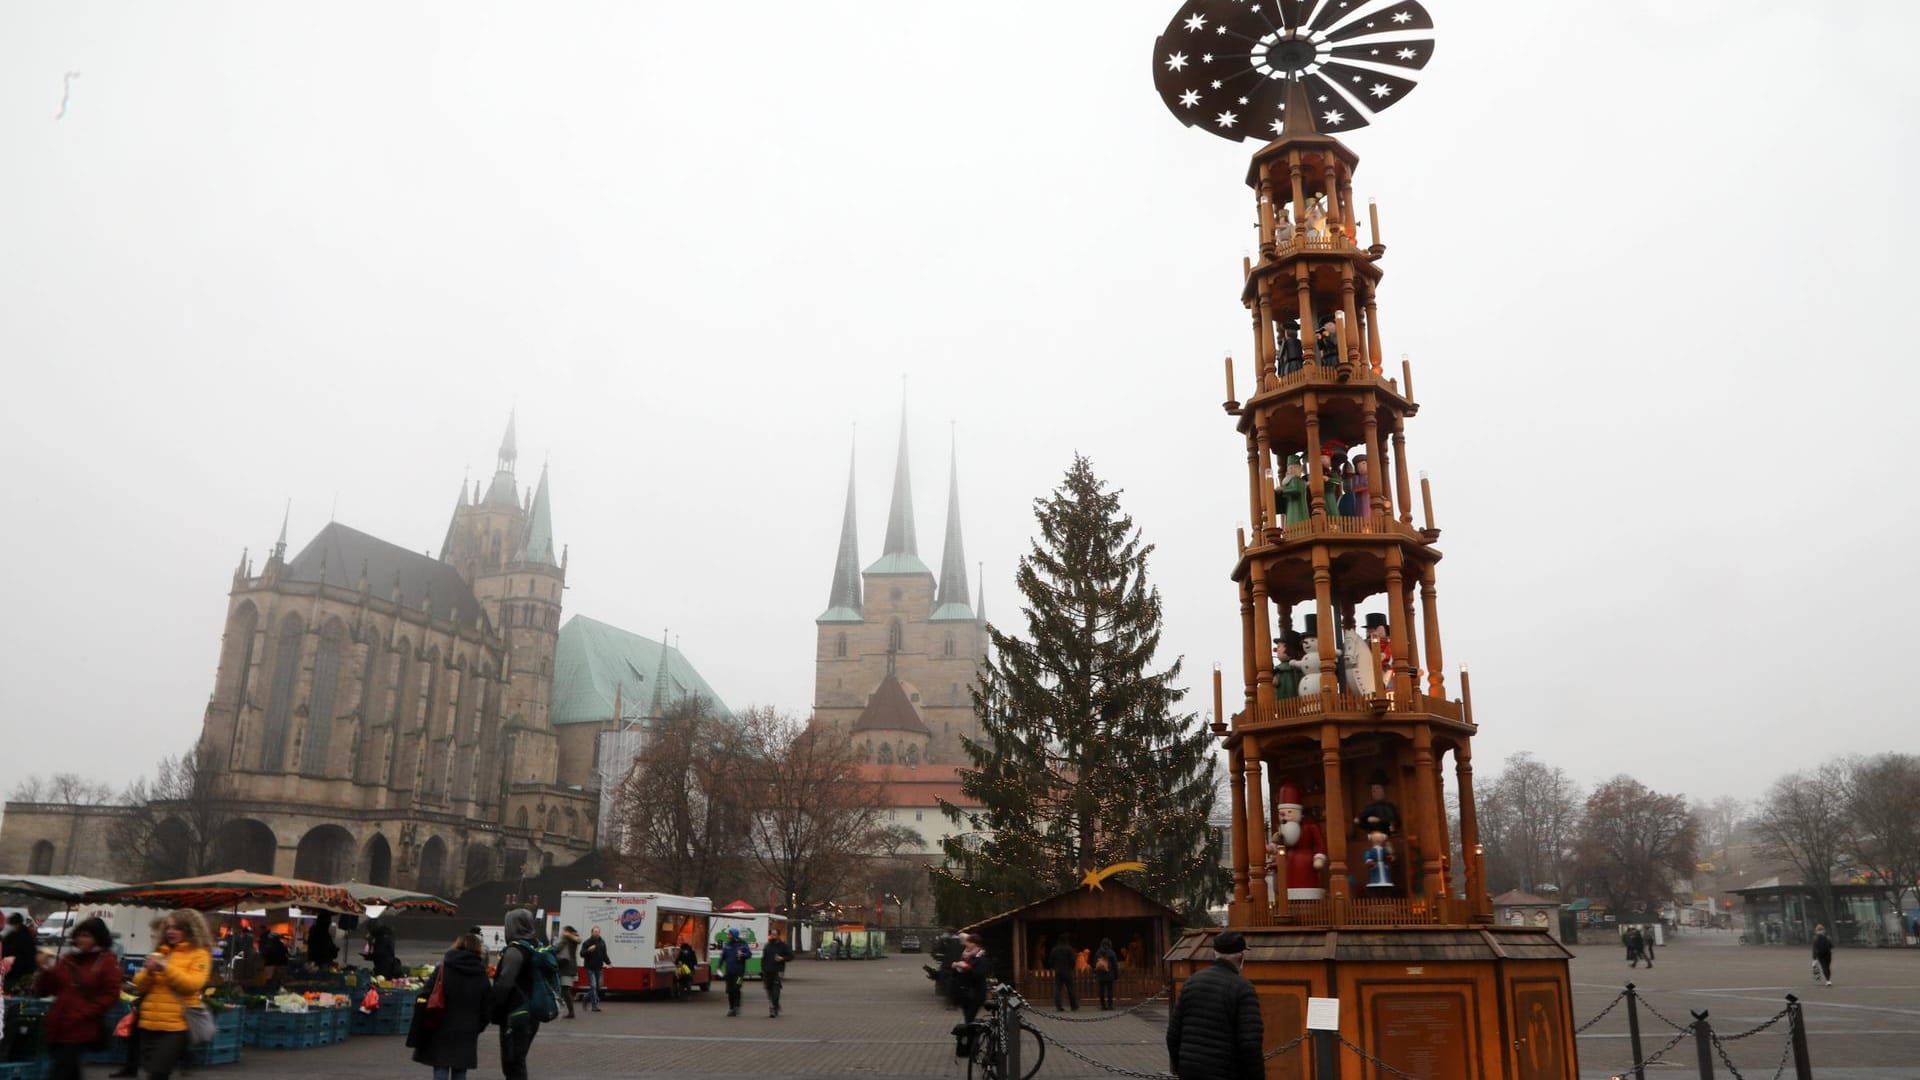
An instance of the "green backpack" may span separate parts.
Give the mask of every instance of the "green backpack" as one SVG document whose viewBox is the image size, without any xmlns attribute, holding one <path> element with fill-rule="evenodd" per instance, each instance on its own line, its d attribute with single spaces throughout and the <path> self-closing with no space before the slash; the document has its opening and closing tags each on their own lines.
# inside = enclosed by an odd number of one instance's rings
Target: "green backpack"
<svg viewBox="0 0 1920 1080">
<path fill-rule="evenodd" d="M 558 982 L 559 961 L 551 946 L 516 940 L 513 945 L 526 951 L 530 977 L 530 989 L 527 996 L 526 1009 L 531 1018 L 543 1023 L 557 1019 L 561 1012 L 562 992 Z"/>
</svg>

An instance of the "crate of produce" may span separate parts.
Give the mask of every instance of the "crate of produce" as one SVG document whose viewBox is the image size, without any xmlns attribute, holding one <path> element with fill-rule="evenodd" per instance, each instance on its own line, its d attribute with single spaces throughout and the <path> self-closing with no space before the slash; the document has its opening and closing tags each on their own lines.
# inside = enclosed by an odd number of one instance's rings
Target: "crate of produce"
<svg viewBox="0 0 1920 1080">
<path fill-rule="evenodd" d="M 416 988 L 384 988 L 379 991 L 377 1011 L 369 1013 L 353 1009 L 351 1028 L 353 1035 L 384 1035 L 405 1034 L 409 1028 L 420 990 Z"/>
</svg>

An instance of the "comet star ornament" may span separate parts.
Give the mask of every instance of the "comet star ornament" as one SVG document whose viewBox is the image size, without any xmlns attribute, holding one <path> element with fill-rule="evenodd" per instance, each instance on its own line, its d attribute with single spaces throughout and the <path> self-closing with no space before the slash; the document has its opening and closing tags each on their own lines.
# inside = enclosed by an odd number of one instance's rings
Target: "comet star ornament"
<svg viewBox="0 0 1920 1080">
<path fill-rule="evenodd" d="M 1154 46 L 1154 79 L 1162 100 L 1182 122 L 1234 141 L 1268 139 L 1284 128 L 1288 82 L 1299 80 L 1313 111 L 1313 129 L 1331 134 L 1369 126 L 1372 116 L 1400 101 L 1418 85 L 1407 73 L 1423 69 L 1433 55 L 1432 18 L 1416 0 L 1186 0 Z"/>
</svg>

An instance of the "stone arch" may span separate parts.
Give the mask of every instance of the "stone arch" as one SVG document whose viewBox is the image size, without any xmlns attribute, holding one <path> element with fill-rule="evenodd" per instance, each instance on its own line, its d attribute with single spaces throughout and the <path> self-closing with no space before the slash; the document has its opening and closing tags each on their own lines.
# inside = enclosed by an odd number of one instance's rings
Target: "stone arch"
<svg viewBox="0 0 1920 1080">
<path fill-rule="evenodd" d="M 889 765 L 894 763 L 894 753 L 892 745 L 888 743 L 882 743 L 878 748 L 876 754 L 876 763 L 882 765 Z"/>
<path fill-rule="evenodd" d="M 916 744 L 909 743 L 904 749 L 901 755 L 901 761 L 905 764 L 911 766 L 919 764 L 919 750 Z"/>
<path fill-rule="evenodd" d="M 391 847 L 384 834 L 376 832 L 366 843 L 362 849 L 357 877 L 365 883 L 378 886 L 386 886 L 392 883 L 392 860 Z"/>
<path fill-rule="evenodd" d="M 31 850 L 29 873 L 35 875 L 52 875 L 56 851 L 55 846 L 51 841 L 42 839 L 34 843 Z"/>
<path fill-rule="evenodd" d="M 193 865 L 192 854 L 192 834 L 187 824 L 181 818 L 169 816 L 155 828 L 153 844 L 145 856 L 146 871 L 155 881 L 190 876 L 207 868 Z"/>
<path fill-rule="evenodd" d="M 271 828 L 261 821 L 251 818 L 237 818 L 225 822 L 216 833 L 214 843 L 215 863 L 219 871 L 243 870 L 267 874 L 274 874 L 277 849 L 277 840 Z"/>
<path fill-rule="evenodd" d="M 558 807 L 553 807 L 548 810 L 546 820 L 546 832 L 550 834 L 556 834 L 560 832 L 560 813 Z"/>
<path fill-rule="evenodd" d="M 956 646 L 954 634 L 949 630 L 945 635 L 943 649 L 943 656 L 950 658 L 956 655 Z"/>
<path fill-rule="evenodd" d="M 274 648 L 273 671 L 258 768 L 268 772 L 278 772 L 284 769 L 288 731 L 293 713 L 295 693 L 305 626 L 298 613 L 289 613 L 279 623 Z"/>
<path fill-rule="evenodd" d="M 299 842 L 296 853 L 294 876 L 301 879 L 325 883 L 333 883 L 347 880 L 356 868 L 355 850 L 357 846 L 351 833 L 339 825 L 325 824 L 310 829 Z"/>
<path fill-rule="evenodd" d="M 904 628 L 902 622 L 897 618 L 890 620 L 889 631 L 889 650 L 895 652 L 904 651 Z"/>
<path fill-rule="evenodd" d="M 247 706 L 247 693 L 259 617 L 258 608 L 249 600 L 243 600 L 230 615 L 223 644 L 220 675 L 229 690 L 236 709 L 236 721 Z"/>
<path fill-rule="evenodd" d="M 440 895 L 445 888 L 446 880 L 447 845 L 441 838 L 435 836 L 428 839 L 421 848 L 416 874 L 416 888 L 431 894 Z"/>
<path fill-rule="evenodd" d="M 529 816 L 526 806 L 521 806 L 516 809 L 514 817 L 514 824 L 516 828 L 525 830 L 529 827 Z"/>
<path fill-rule="evenodd" d="M 320 633 L 320 642 L 315 655 L 306 729 L 301 748 L 301 773 L 310 776 L 324 776 L 329 774 L 329 760 L 339 686 L 348 640 L 347 628 L 338 617 L 327 619 Z"/>
<path fill-rule="evenodd" d="M 847 634 L 843 631 L 836 634 L 835 653 L 836 657 L 843 658 L 848 655 L 848 639 Z"/>
<path fill-rule="evenodd" d="M 494 880 L 496 876 L 494 867 L 495 861 L 494 849 L 484 844 L 470 843 L 466 855 L 463 888 L 470 889 L 479 884 Z"/>
<path fill-rule="evenodd" d="M 573 807 L 568 807 L 565 812 L 566 824 L 565 836 L 576 837 L 583 835 L 580 830 L 582 818 Z"/>
</svg>

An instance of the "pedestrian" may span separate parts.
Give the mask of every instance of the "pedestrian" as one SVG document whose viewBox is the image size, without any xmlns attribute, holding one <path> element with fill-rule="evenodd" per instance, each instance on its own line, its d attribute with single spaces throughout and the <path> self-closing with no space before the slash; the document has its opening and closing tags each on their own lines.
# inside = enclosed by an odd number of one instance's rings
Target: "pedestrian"
<svg viewBox="0 0 1920 1080">
<path fill-rule="evenodd" d="M 674 961 L 674 996 L 676 1000 L 687 1000 L 691 995 L 694 984 L 695 973 L 700 962 L 698 955 L 691 943 L 682 941 L 676 951 Z"/>
<path fill-rule="evenodd" d="M 136 996 L 129 1012 L 134 1018 L 126 1040 L 126 1054 L 122 1068 L 108 1075 L 115 1080 L 138 1077 L 142 1059 L 141 1048 L 141 1035 L 138 1021 L 143 998 Z M 148 954 L 156 953 L 164 943 L 166 920 L 164 916 L 150 920 L 149 928 L 150 940 Z"/>
<path fill-rule="evenodd" d="M 1629 928 L 1624 939 L 1627 958 L 1631 967 L 1637 968 L 1642 957 L 1644 945 L 1644 939 L 1640 929 L 1636 926 Z"/>
<path fill-rule="evenodd" d="M 578 980 L 578 957 L 582 940 L 573 926 L 564 926 L 556 953 L 559 970 L 558 977 L 566 1007 L 566 1018 L 574 1018 L 574 988 Z"/>
<path fill-rule="evenodd" d="M 137 1025 L 141 1031 L 143 1068 L 151 1080 L 167 1080 L 176 1067 L 184 1063 L 189 1044 L 187 1009 L 202 1007 L 202 995 L 212 971 L 211 936 L 200 912 L 182 909 L 166 915 L 163 944 L 149 954 L 134 981 L 136 990 L 143 995 Z"/>
<path fill-rule="evenodd" d="M 476 934 L 463 934 L 454 940 L 437 969 L 420 991 L 405 1045 L 414 1048 L 413 1061 L 433 1067 L 433 1080 L 465 1080 L 468 1071 L 477 1067 L 477 1042 L 488 1023 L 488 1003 L 489 989 L 484 940 Z M 438 1010 L 425 1007 L 436 995 L 445 1003 Z"/>
<path fill-rule="evenodd" d="M 1062 1010 L 1063 997 L 1076 1012 L 1079 1008 L 1075 980 L 1077 956 L 1071 944 L 1069 935 L 1064 933 L 1048 954 L 1047 965 L 1054 973 L 1054 1004 L 1056 1012 Z"/>
<path fill-rule="evenodd" d="M 17 993 L 34 979 L 36 968 L 36 936 L 21 913 L 16 911 L 7 916 L 5 934 L 0 936 L 0 957 L 13 961 L 2 984 L 6 993 Z"/>
<path fill-rule="evenodd" d="M 397 957 L 395 936 L 390 926 L 383 919 L 375 921 L 369 932 L 372 948 L 372 958 L 375 975 L 389 979 L 398 978 L 404 973 Z"/>
<path fill-rule="evenodd" d="M 728 930 L 728 936 L 720 954 L 723 975 L 725 980 L 728 1005 L 728 1016 L 738 1016 L 742 1002 L 740 982 L 746 975 L 747 963 L 752 951 L 750 945 L 742 939 L 738 929 Z"/>
<path fill-rule="evenodd" d="M 1114 1009 L 1114 992 L 1120 963 L 1120 959 L 1109 938 L 1102 938 L 1094 956 L 1093 967 L 1100 1000 L 1100 1007 L 1104 1010 Z"/>
<path fill-rule="evenodd" d="M 1238 931 L 1221 931 L 1214 939 L 1215 962 L 1186 979 L 1172 1010 L 1167 1035 L 1170 1070 L 1181 1080 L 1260 1080 L 1264 1075 L 1263 1050 L 1264 1032 L 1257 991 L 1241 973 L 1245 958 L 1246 941 Z"/>
<path fill-rule="evenodd" d="M 51 1057 L 50 1080 L 78 1080 L 82 1075 L 81 1056 L 102 1039 L 102 1025 L 106 1012 L 118 1001 L 122 978 L 120 967 L 111 947 L 111 933 L 101 918 L 91 917 L 81 921 L 71 935 L 72 950 L 62 957 L 43 956 L 39 973 L 33 984 L 34 996 L 54 998 L 44 1020 L 45 1042 L 49 1044 Z"/>
<path fill-rule="evenodd" d="M 589 937 L 581 947 L 581 963 L 587 976 L 588 1000 L 592 1012 L 600 1012 L 603 972 L 608 960 L 608 948 L 598 926 L 590 928 Z"/>
<path fill-rule="evenodd" d="M 935 954 L 938 965 L 936 984 L 938 995 L 945 1001 L 948 1008 L 958 1008 L 952 984 L 952 965 L 958 961 L 964 949 L 964 944 L 957 929 L 949 927 L 935 943 Z"/>
<path fill-rule="evenodd" d="M 286 970 L 289 963 L 289 953 L 285 942 L 277 932 L 268 929 L 260 951 L 267 987 L 270 992 L 278 992 L 283 983 Z"/>
<path fill-rule="evenodd" d="M 319 913 L 307 936 L 308 961 L 314 967 L 324 971 L 332 966 L 339 953 L 333 938 L 333 913 L 323 911 Z"/>
<path fill-rule="evenodd" d="M 761 958 L 763 983 L 769 1002 L 769 1018 L 777 1018 L 781 1011 L 781 997 L 784 981 L 784 972 L 793 955 L 792 947 L 781 937 L 780 929 L 775 928 L 769 930 L 769 940 L 763 949 Z"/>
<path fill-rule="evenodd" d="M 964 1058 L 971 1056 L 973 1041 L 973 1024 L 987 997 L 988 958 L 981 939 L 977 934 L 969 933 L 962 937 L 962 953 L 952 966 L 951 980 L 955 1002 L 963 1012 L 963 1023 L 952 1030 L 957 1039 L 955 1055 Z"/>
<path fill-rule="evenodd" d="M 1653 926 L 1648 926 L 1642 936 L 1642 955 L 1646 962 L 1648 969 L 1652 969 L 1654 965 L 1655 932 Z"/>
<path fill-rule="evenodd" d="M 501 953 L 490 997 L 492 1019 L 499 1027 L 500 1060 L 505 1080 L 527 1080 L 530 1048 L 539 1031 L 540 1023 L 529 1011 L 534 980 L 535 918 L 527 909 L 514 909 L 505 915 L 504 932 L 509 942 Z"/>
<path fill-rule="evenodd" d="M 1832 986 L 1831 967 L 1833 951 L 1833 944 L 1826 932 L 1825 924 L 1816 924 L 1812 946 L 1812 955 L 1816 969 L 1816 979 L 1828 986 Z"/>
</svg>

